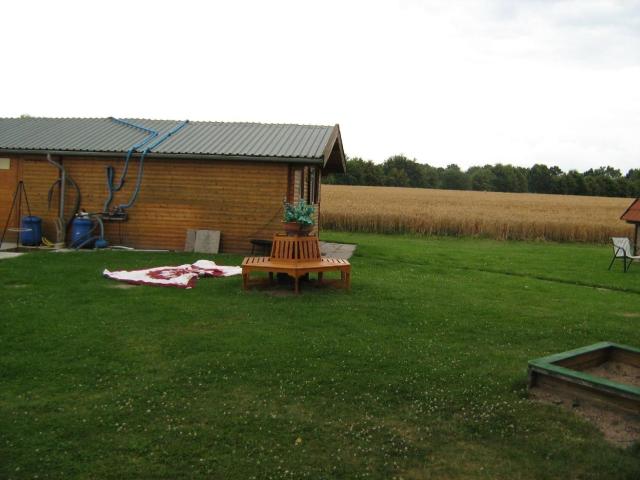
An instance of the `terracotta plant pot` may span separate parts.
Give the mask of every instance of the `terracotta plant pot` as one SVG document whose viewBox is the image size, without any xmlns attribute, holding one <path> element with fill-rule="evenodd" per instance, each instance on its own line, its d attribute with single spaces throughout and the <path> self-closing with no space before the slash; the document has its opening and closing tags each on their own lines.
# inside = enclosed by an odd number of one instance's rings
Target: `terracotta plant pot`
<svg viewBox="0 0 640 480">
<path fill-rule="evenodd" d="M 288 236 L 308 236 L 313 227 L 312 225 L 307 225 L 301 224 L 297 222 L 282 222 L 284 230 Z"/>
</svg>

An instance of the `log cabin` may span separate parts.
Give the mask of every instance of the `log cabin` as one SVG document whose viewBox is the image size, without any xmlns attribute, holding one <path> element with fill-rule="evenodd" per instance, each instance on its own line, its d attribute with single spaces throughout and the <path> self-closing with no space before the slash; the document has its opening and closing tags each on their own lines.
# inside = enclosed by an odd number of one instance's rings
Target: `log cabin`
<svg viewBox="0 0 640 480">
<path fill-rule="evenodd" d="M 8 218 L 18 182 L 22 181 L 28 197 L 31 214 L 42 218 L 43 236 L 53 238 L 56 234 L 56 220 L 63 213 L 68 219 L 76 205 L 78 193 L 67 181 L 63 190 L 59 189 L 62 170 L 47 159 L 64 167 L 64 174 L 75 182 L 80 195 L 79 206 L 86 211 L 100 214 L 104 220 L 106 240 L 111 244 L 140 248 L 183 250 L 188 229 L 221 231 L 221 252 L 241 253 L 251 250 L 251 239 L 269 239 L 281 231 L 283 202 L 302 198 L 316 205 L 316 226 L 321 214 L 321 179 L 324 174 L 345 171 L 345 158 L 339 126 L 215 122 L 101 118 L 0 118 L 0 223 L 19 223 L 18 219 Z"/>
</svg>

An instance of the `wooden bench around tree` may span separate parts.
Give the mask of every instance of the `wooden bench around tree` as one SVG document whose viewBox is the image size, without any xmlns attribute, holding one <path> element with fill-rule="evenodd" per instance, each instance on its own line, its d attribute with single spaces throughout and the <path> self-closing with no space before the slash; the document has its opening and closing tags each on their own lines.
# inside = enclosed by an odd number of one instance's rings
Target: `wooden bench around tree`
<svg viewBox="0 0 640 480">
<path fill-rule="evenodd" d="M 335 282 L 327 282 L 323 277 L 324 272 L 336 271 L 340 272 L 341 277 L 338 285 L 350 290 L 351 274 L 351 266 L 348 260 L 321 257 L 319 243 L 317 236 L 297 236 L 275 235 L 270 257 L 246 257 L 242 263 L 243 288 L 246 289 L 253 284 L 250 278 L 252 272 L 267 272 L 269 276 L 269 282 L 273 283 L 273 273 L 284 273 L 293 278 L 295 293 L 299 293 L 299 284 L 300 278 L 310 273 L 317 273 L 319 283 L 337 283 Z"/>
</svg>

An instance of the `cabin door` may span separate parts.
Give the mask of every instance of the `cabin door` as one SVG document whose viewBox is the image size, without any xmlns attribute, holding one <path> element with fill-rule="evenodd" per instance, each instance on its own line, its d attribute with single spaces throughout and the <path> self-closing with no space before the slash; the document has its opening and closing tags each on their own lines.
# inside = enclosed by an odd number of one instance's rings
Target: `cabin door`
<svg viewBox="0 0 640 480">
<path fill-rule="evenodd" d="M 0 155 L 0 229 L 3 229 L 8 219 L 14 194 L 16 190 L 18 178 L 18 160 L 14 158 L 4 157 Z M 12 218 L 9 224 L 11 226 L 17 226 L 17 218 Z M 8 240 L 13 241 L 13 239 Z"/>
</svg>

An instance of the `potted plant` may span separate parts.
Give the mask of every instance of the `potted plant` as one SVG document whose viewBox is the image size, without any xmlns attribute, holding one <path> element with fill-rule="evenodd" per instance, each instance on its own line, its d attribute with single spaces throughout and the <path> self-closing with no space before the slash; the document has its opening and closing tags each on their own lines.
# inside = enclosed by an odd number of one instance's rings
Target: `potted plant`
<svg viewBox="0 0 640 480">
<path fill-rule="evenodd" d="M 309 204 L 301 197 L 297 203 L 284 202 L 284 209 L 283 226 L 287 235 L 294 236 L 308 235 L 314 224 L 313 216 L 314 210 L 314 206 Z"/>
</svg>

